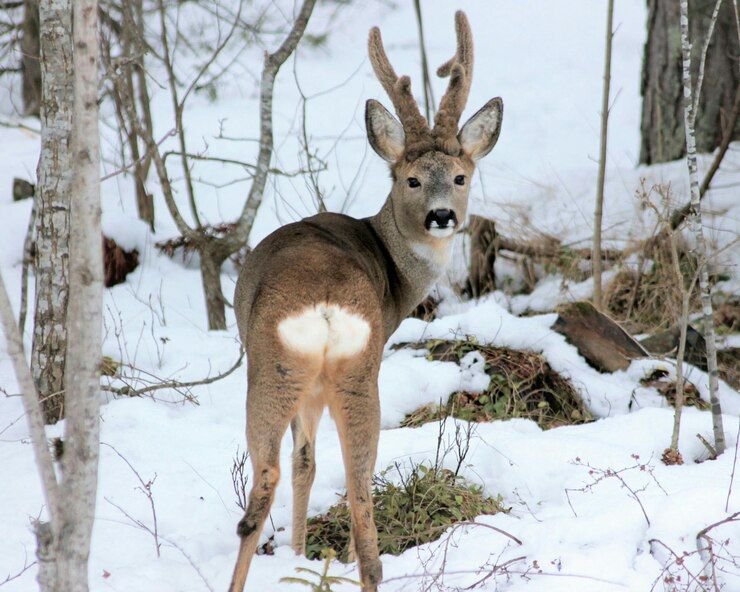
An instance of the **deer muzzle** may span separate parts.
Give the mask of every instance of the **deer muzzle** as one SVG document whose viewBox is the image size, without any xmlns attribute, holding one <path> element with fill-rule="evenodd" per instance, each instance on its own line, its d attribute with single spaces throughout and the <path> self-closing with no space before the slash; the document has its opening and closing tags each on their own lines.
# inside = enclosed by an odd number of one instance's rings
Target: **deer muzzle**
<svg viewBox="0 0 740 592">
<path fill-rule="evenodd" d="M 432 236 L 440 238 L 451 236 L 455 231 L 458 224 L 458 220 L 454 210 L 448 209 L 433 209 L 428 212 L 425 221 L 425 228 Z"/>
</svg>

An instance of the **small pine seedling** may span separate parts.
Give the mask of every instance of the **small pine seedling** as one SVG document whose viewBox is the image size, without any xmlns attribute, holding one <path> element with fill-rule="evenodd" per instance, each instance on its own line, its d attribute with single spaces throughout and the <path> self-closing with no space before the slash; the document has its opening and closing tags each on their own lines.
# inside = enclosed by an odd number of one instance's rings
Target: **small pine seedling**
<svg viewBox="0 0 740 592">
<path fill-rule="evenodd" d="M 324 561 L 322 572 L 306 568 L 298 567 L 294 570 L 301 574 L 307 574 L 312 577 L 315 581 L 300 577 L 287 577 L 281 578 L 280 582 L 285 583 L 300 584 L 307 587 L 313 592 L 333 592 L 332 585 L 339 584 L 351 584 L 359 587 L 360 583 L 349 578 L 328 575 L 331 564 L 336 558 L 336 553 L 333 549 L 325 548 L 321 550 L 321 556 Z"/>
</svg>

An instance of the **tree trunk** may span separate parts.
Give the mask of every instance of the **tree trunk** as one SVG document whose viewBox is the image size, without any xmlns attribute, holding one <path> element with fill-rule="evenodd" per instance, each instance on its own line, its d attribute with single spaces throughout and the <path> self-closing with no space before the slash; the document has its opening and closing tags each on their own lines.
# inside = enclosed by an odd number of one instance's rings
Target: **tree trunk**
<svg viewBox="0 0 740 592">
<path fill-rule="evenodd" d="M 695 101 L 692 88 L 690 26 L 691 19 L 687 0 L 680 1 L 681 20 L 682 74 L 685 132 L 686 156 L 690 185 L 692 215 L 690 219 L 695 241 L 694 253 L 699 264 L 699 282 L 704 321 L 704 335 L 706 343 L 710 401 L 712 408 L 713 429 L 715 438 L 715 450 L 719 456 L 725 449 L 725 439 L 723 427 L 721 407 L 718 395 L 718 379 L 716 345 L 712 301 L 712 286 L 709 281 L 707 249 L 703 229 L 701 205 L 697 167 L 695 123 L 698 119 L 695 110 Z"/>
<path fill-rule="evenodd" d="M 650 164 L 675 160 L 687 155 L 684 126 L 681 40 L 679 18 L 679 3 L 661 0 L 648 0 L 648 35 L 644 51 L 641 92 L 643 96 L 640 163 Z M 726 118 L 732 112 L 736 90 L 740 81 L 736 64 L 739 49 L 732 0 L 726 0 L 722 5 L 707 54 L 704 82 L 696 117 L 696 144 L 698 152 L 710 152 L 720 144 Z M 695 49 L 704 46 L 712 13 L 716 0 L 692 0 L 689 7 L 690 33 Z M 691 70 L 693 80 L 697 77 L 699 62 L 695 55 Z M 732 139 L 740 139 L 740 120 L 732 131 Z"/>
<path fill-rule="evenodd" d="M 24 0 L 24 14 L 20 44 L 21 52 L 22 91 L 24 115 L 39 116 L 41 99 L 41 74 L 39 28 L 39 0 Z"/>
<path fill-rule="evenodd" d="M 470 223 L 470 261 L 468 281 L 466 287 L 471 297 L 478 298 L 495 290 L 495 272 L 494 267 L 496 256 L 497 236 L 494 221 L 478 216 L 471 216 Z"/>
<path fill-rule="evenodd" d="M 604 193 L 606 168 L 607 148 L 609 107 L 611 76 L 611 59 L 612 49 L 614 0 L 609 0 L 607 8 L 607 26 L 605 46 L 605 57 L 603 83 L 600 140 L 600 152 L 594 220 L 593 251 L 592 257 L 593 275 L 593 302 L 597 310 L 602 311 L 602 259 L 601 255 L 602 243 L 602 228 Z"/>
<path fill-rule="evenodd" d="M 37 209 L 38 223 L 36 235 L 35 287 L 36 295 L 31 369 L 47 423 L 53 423 L 62 417 L 65 365 L 67 345 L 66 321 L 69 285 L 68 276 L 69 252 L 69 211 L 70 203 L 71 161 L 69 149 L 73 101 L 72 72 L 71 0 L 40 0 L 40 40 L 43 89 L 41 107 L 41 151 L 37 171 Z"/>
<path fill-rule="evenodd" d="M 65 500 L 62 508 L 56 544 L 58 583 L 60 592 L 88 592 L 88 561 L 96 498 L 99 448 L 100 371 L 102 328 L 103 256 L 101 245 L 100 170 L 98 118 L 98 81 L 97 0 L 75 0 L 73 14 L 74 48 L 74 126 L 72 134 L 72 152 L 74 167 L 71 189 L 72 201 L 70 252 L 70 297 L 67 319 L 69 328 L 66 378 L 66 411 L 63 455 L 61 459 Z"/>
<path fill-rule="evenodd" d="M 215 254 L 206 247 L 199 249 L 200 264 L 203 287 L 205 296 L 209 330 L 226 330 L 225 307 L 226 300 L 222 291 L 220 270 L 225 258 Z"/>
<path fill-rule="evenodd" d="M 153 130 L 150 108 L 150 103 L 144 66 L 144 55 L 146 51 L 144 40 L 143 5 L 141 0 L 129 0 L 122 4 L 123 16 L 123 27 L 121 33 L 121 40 L 124 52 L 132 62 L 125 69 L 126 100 L 130 101 L 132 113 L 137 113 L 137 94 L 139 101 L 139 107 L 143 113 L 142 120 L 149 130 Z M 128 133 L 128 140 L 134 167 L 134 175 L 138 214 L 140 219 L 148 223 L 153 232 L 155 219 L 153 197 L 146 189 L 146 183 L 151 163 L 151 156 L 140 157 L 139 136 L 131 123 Z"/>
</svg>

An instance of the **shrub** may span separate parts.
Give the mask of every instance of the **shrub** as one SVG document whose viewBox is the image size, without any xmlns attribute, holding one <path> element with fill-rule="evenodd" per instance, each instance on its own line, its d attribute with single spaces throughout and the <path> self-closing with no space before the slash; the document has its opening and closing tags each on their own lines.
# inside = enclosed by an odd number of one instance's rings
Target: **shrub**
<svg viewBox="0 0 740 592">
<path fill-rule="evenodd" d="M 376 476 L 373 483 L 374 512 L 380 553 L 400 554 L 409 548 L 435 540 L 441 536 L 447 528 L 456 523 L 471 520 L 482 514 L 494 514 L 504 510 L 501 499 L 484 496 L 480 487 L 468 483 L 450 470 L 415 464 L 407 474 L 397 465 Z M 325 514 L 309 519 L 307 535 L 307 556 L 312 559 L 320 557 L 322 550 L 328 548 L 334 550 L 341 561 L 349 561 L 350 513 L 345 495 L 340 502 L 331 507 Z M 389 479 L 389 474 L 393 469 L 400 478 L 396 481 Z"/>
</svg>

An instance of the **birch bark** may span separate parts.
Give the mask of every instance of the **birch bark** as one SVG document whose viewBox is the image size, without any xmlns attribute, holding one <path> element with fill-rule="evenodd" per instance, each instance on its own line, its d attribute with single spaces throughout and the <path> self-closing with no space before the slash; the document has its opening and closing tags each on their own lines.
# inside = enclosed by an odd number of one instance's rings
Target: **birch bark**
<svg viewBox="0 0 740 592">
<path fill-rule="evenodd" d="M 71 171 L 69 146 L 72 121 L 72 105 L 73 101 L 72 72 L 71 0 L 41 0 L 39 4 L 42 87 L 41 112 L 41 149 L 37 172 L 37 216 L 35 278 L 35 290 L 36 294 L 31 362 L 32 373 L 47 423 L 54 423 L 62 416 L 65 363 L 67 345 L 66 316 L 69 286 L 68 277 L 69 249 L 69 210 Z"/>
<path fill-rule="evenodd" d="M 102 328 L 103 255 L 101 247 L 100 174 L 98 112 L 98 85 L 97 0 L 76 0 L 73 13 L 74 57 L 74 100 L 72 142 L 73 173 L 71 186 L 70 297 L 67 317 L 68 331 L 67 371 L 65 376 L 66 406 L 64 452 L 61 460 L 65 501 L 62 507 L 56 552 L 59 589 L 68 592 L 88 592 L 88 561 L 96 499 L 99 446 L 99 386 Z"/>
<path fill-rule="evenodd" d="M 691 200 L 691 210 L 690 221 L 695 243 L 694 252 L 699 265 L 699 285 L 703 311 L 704 333 L 706 344 L 710 399 L 712 412 L 715 449 L 718 455 L 725 451 L 725 441 L 720 403 L 718 395 L 718 379 L 716 345 L 712 303 L 712 287 L 709 281 L 707 249 L 703 228 L 697 165 L 695 131 L 694 127 L 696 106 L 693 98 L 691 70 L 691 47 L 689 31 L 688 0 L 680 0 L 680 21 L 683 67 L 682 76 L 684 99 L 684 122 L 687 154 L 686 158 L 689 176 Z"/>
</svg>

